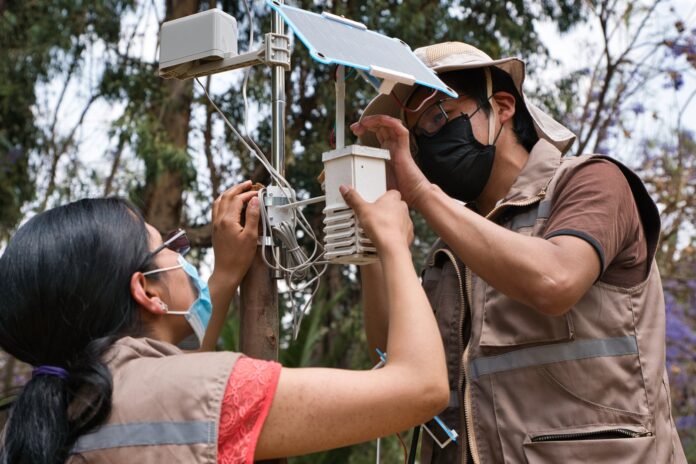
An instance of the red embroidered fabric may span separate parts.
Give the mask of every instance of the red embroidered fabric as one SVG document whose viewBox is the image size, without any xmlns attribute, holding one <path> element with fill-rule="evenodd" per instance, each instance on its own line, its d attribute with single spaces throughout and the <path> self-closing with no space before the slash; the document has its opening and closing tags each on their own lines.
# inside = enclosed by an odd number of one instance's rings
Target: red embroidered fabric
<svg viewBox="0 0 696 464">
<path fill-rule="evenodd" d="M 275 362 L 258 360 L 246 357 L 240 357 L 237 361 L 229 378 L 222 403 L 218 435 L 218 463 L 225 464 L 252 464 L 254 459 L 254 453 L 261 430 L 270 408 L 276 389 L 281 369 L 281 365 Z"/>
</svg>

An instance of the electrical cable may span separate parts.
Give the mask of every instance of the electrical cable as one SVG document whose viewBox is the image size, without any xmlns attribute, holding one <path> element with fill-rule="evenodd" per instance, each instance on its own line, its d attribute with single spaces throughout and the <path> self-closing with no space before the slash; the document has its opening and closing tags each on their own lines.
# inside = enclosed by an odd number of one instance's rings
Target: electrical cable
<svg viewBox="0 0 696 464">
<path fill-rule="evenodd" d="M 403 449 L 404 455 L 404 464 L 407 464 L 408 456 L 408 451 L 404 441 L 398 432 L 396 435 Z"/>
<path fill-rule="evenodd" d="M 414 464 L 416 457 L 420 435 L 421 426 L 419 425 L 414 427 L 412 436 L 411 441 L 411 446 L 408 458 L 408 464 Z"/>
<path fill-rule="evenodd" d="M 260 201 L 260 208 L 262 227 L 262 237 L 270 236 L 272 243 L 276 243 L 275 237 L 288 251 L 288 261 L 287 266 L 283 265 L 279 254 L 280 250 L 274 247 L 270 247 L 262 240 L 262 257 L 265 263 L 269 268 L 282 273 L 291 295 L 293 322 L 292 327 L 293 339 L 297 339 L 301 322 L 306 312 L 317 293 L 320 279 L 329 265 L 326 261 L 322 261 L 324 249 L 304 214 L 297 208 L 292 208 L 292 219 L 290 223 L 284 222 L 274 227 L 270 223 L 264 202 Z M 296 202 L 296 196 L 288 181 L 272 166 L 265 155 L 258 146 L 249 136 L 245 137 L 237 129 L 214 102 L 201 82 L 196 77 L 196 81 L 213 107 L 218 112 L 229 129 L 237 136 L 244 146 L 264 167 L 278 186 L 288 203 Z M 298 243 L 295 228 L 297 224 L 315 244 L 309 257 Z M 303 292 L 308 288 L 312 289 L 308 299 L 303 304 L 297 305 L 294 293 Z M 261 201 L 265 196 L 266 187 L 259 192 Z M 269 261 L 267 248 L 271 248 L 272 256 Z M 304 278 L 309 280 L 303 283 Z M 320 269 L 317 265 L 323 265 Z"/>
</svg>

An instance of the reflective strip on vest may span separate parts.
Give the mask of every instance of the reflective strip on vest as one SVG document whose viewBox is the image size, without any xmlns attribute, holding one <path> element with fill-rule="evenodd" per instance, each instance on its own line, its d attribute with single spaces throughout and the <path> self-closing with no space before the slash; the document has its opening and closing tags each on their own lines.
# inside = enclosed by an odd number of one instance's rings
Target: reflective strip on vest
<svg viewBox="0 0 696 464">
<path fill-rule="evenodd" d="M 217 427 L 215 421 L 187 421 L 183 422 L 137 422 L 122 424 L 103 425 L 94 432 L 81 436 L 76 442 L 72 449 L 71 454 L 93 451 L 103 449 L 133 446 L 156 445 L 178 445 L 209 444 L 216 443 L 217 435 Z"/>
<path fill-rule="evenodd" d="M 554 363 L 597 357 L 619 356 L 639 353 L 635 336 L 622 337 L 602 339 L 591 339 L 522 349 L 495 356 L 478 358 L 470 362 L 470 377 L 476 380 L 479 376 L 523 368 Z"/>
</svg>

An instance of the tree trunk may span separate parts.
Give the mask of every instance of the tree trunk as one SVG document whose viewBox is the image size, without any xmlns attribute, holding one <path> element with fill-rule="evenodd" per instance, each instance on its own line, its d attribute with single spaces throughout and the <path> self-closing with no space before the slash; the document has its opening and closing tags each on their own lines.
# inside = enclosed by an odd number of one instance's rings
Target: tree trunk
<svg viewBox="0 0 696 464">
<path fill-rule="evenodd" d="M 250 357 L 268 360 L 278 360 L 278 341 L 277 334 L 279 329 L 278 296 L 276 282 L 273 276 L 273 271 L 266 266 L 261 256 L 261 247 L 258 247 L 255 259 L 240 286 L 240 339 L 240 351 Z"/>
<path fill-rule="evenodd" d="M 161 174 L 155 178 L 155 181 L 146 186 L 143 201 L 145 219 L 161 232 L 166 232 L 179 226 L 180 222 L 183 203 L 182 199 L 183 189 L 182 173 L 169 171 Z M 167 140 L 174 145 L 185 149 L 187 147 L 192 98 L 192 81 L 181 81 L 173 80 L 162 80 L 162 84 L 164 97 L 162 102 L 151 109 L 152 113 L 161 124 L 166 134 Z M 166 5 L 166 21 L 175 19 L 196 13 L 200 6 L 200 0 L 167 0 Z"/>
</svg>

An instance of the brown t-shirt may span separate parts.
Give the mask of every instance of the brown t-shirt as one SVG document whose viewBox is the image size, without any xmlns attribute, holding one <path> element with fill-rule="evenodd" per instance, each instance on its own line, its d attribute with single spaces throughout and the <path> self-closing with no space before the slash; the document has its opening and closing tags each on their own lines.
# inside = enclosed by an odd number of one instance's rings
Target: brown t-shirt
<svg viewBox="0 0 696 464">
<path fill-rule="evenodd" d="M 649 267 L 647 245 L 640 217 L 628 182 L 618 166 L 606 159 L 595 159 L 589 161 L 576 170 L 568 180 L 556 187 L 556 198 L 547 223 L 545 238 L 563 235 L 575 236 L 585 240 L 595 249 L 599 256 L 602 271 L 598 279 L 606 283 L 626 288 L 636 285 L 646 278 Z"/>
</svg>

